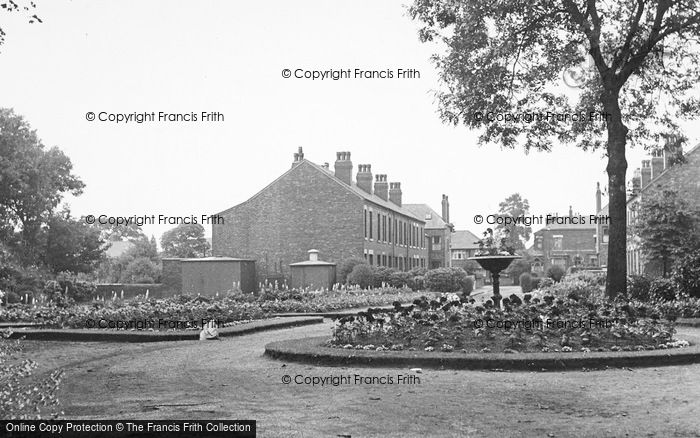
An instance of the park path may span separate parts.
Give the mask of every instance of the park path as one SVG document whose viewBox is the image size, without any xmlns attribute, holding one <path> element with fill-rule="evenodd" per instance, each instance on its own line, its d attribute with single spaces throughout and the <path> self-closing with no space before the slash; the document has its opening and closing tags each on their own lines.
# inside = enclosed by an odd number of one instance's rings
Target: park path
<svg viewBox="0 0 700 438">
<path fill-rule="evenodd" d="M 381 368 L 321 367 L 276 361 L 263 356 L 264 345 L 272 341 L 330 334 L 331 323 L 258 333 L 216 341 L 188 341 L 145 344 L 118 344 L 26 341 L 26 354 L 39 362 L 43 372 L 59 367 L 67 370 L 59 395 L 66 418 L 106 419 L 256 419 L 260 437 L 302 437 L 371 436 L 384 437 L 557 436 L 608 436 L 691 437 L 700 435 L 700 365 L 596 371 L 554 372 L 550 373 L 426 370 L 417 375 L 401 368 Z M 284 375 L 310 377 L 351 376 L 351 383 L 338 386 L 313 386 L 309 384 L 283 384 Z M 392 377 L 394 384 L 354 384 L 354 374 L 366 379 Z M 420 384 L 397 384 L 398 375 L 419 376 Z"/>
</svg>

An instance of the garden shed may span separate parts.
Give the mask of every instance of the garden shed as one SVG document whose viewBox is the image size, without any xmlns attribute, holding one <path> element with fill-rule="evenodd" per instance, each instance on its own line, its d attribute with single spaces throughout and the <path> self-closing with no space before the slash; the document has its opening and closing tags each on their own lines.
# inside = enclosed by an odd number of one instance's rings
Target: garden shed
<svg viewBox="0 0 700 438">
<path fill-rule="evenodd" d="M 308 250 L 309 259 L 305 261 L 290 264 L 291 274 L 291 284 L 293 288 L 329 289 L 332 289 L 336 279 L 336 264 L 319 260 L 318 257 L 319 251 L 314 249 Z"/>
<path fill-rule="evenodd" d="M 163 282 L 175 291 L 187 294 L 215 295 L 217 293 L 224 293 L 237 287 L 244 292 L 250 293 L 256 291 L 256 273 L 254 260 L 224 257 L 209 257 L 205 258 L 169 258 L 163 260 L 163 271 L 164 277 Z"/>
</svg>

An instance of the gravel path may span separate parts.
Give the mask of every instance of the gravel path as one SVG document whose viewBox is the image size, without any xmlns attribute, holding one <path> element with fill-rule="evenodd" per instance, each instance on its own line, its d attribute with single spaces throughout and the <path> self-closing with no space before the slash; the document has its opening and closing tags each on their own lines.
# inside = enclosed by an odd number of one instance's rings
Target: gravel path
<svg viewBox="0 0 700 438">
<path fill-rule="evenodd" d="M 266 332 L 216 341 L 188 341 L 151 344 L 127 344 L 27 341 L 25 355 L 39 361 L 42 373 L 61 366 L 67 372 L 59 394 L 66 418 L 101 419 L 256 419 L 260 437 L 368 437 L 593 436 L 700 437 L 700 364 L 669 367 L 545 373 L 426 370 L 419 374 L 403 369 L 320 367 L 274 361 L 263 356 L 264 345 L 271 341 L 329 334 L 331 323 Z M 349 384 L 318 386 L 282 382 L 284 375 L 315 378 L 350 376 Z M 398 384 L 398 376 L 416 376 L 421 383 Z M 355 384 L 354 375 L 375 380 L 374 384 Z M 679 338 L 684 332 L 700 333 L 700 329 L 679 329 Z M 376 382 L 387 377 L 394 379 L 392 384 Z"/>
</svg>

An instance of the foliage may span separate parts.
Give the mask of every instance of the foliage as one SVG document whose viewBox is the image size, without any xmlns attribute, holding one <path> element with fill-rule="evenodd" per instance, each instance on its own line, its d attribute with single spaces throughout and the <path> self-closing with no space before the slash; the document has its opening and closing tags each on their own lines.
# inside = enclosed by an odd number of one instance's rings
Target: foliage
<svg viewBox="0 0 700 438">
<path fill-rule="evenodd" d="M 633 230 L 640 239 L 642 249 L 647 259 L 658 261 L 662 267 L 662 275 L 666 277 L 673 260 L 679 256 L 700 247 L 700 242 L 697 237 L 700 233 L 700 227 L 697 220 L 700 212 L 691 208 L 686 200 L 675 191 L 671 190 L 664 190 L 660 192 L 653 192 L 643 197 L 641 203 L 636 209 L 638 213 Z"/>
<path fill-rule="evenodd" d="M 397 271 L 392 268 L 381 266 L 377 266 L 373 268 L 373 287 L 378 288 L 384 287 L 390 283 L 391 276 Z"/>
<path fill-rule="evenodd" d="M 126 252 L 115 259 L 108 258 L 101 263 L 96 273 L 97 279 L 102 282 L 113 283 L 138 283 L 137 279 L 147 280 L 149 278 L 153 279 L 149 283 L 156 281 L 161 277 L 161 259 L 157 249 L 156 243 L 153 237 L 149 240 L 145 235 L 137 239 L 131 241 L 132 245 Z M 152 266 L 143 261 L 136 263 L 129 271 L 129 265 L 138 259 L 145 259 L 152 261 Z"/>
<path fill-rule="evenodd" d="M 357 257 L 353 257 L 348 259 L 343 260 L 339 265 L 337 274 L 338 276 L 338 282 L 342 284 L 346 284 L 348 275 L 350 274 L 356 265 L 361 264 L 367 264 L 366 260 L 362 258 Z"/>
<path fill-rule="evenodd" d="M 422 41 L 438 41 L 442 43 L 438 54 L 433 58 L 440 72 L 442 87 L 436 94 L 441 118 L 445 122 L 482 130 L 478 143 L 492 143 L 511 148 L 522 143 L 526 149 L 550 150 L 556 143 L 574 143 L 585 150 L 606 148 L 609 196 L 610 232 L 606 291 L 611 298 L 626 287 L 626 204 L 625 181 L 627 144 L 654 147 L 673 135 L 682 140 L 678 120 L 695 118 L 700 112 L 700 103 L 693 91 L 700 77 L 700 10 L 694 2 L 690 5 L 680 1 L 605 2 L 598 0 L 553 2 L 546 0 L 519 2 L 500 0 L 488 2 L 461 2 L 445 0 L 414 0 L 408 14 L 422 25 L 419 34 Z M 542 117 L 547 114 L 580 115 L 560 121 Z M 561 80 L 579 92 L 569 94 L 561 91 Z M 584 117 L 603 113 L 604 117 Z"/>
<path fill-rule="evenodd" d="M 648 277 L 641 275 L 633 275 L 628 278 L 627 287 L 627 296 L 632 299 L 645 302 L 651 300 L 650 291 L 651 285 L 651 281 Z"/>
<path fill-rule="evenodd" d="M 66 271 L 77 273 L 81 272 L 85 273 L 93 271 L 104 255 L 103 242 L 100 236 L 100 231 L 86 224 L 83 219 L 79 220 L 71 218 L 69 210 L 65 209 L 60 213 L 52 215 L 48 222 L 46 241 L 46 246 L 43 256 L 44 263 L 55 273 Z"/>
<path fill-rule="evenodd" d="M 12 1 L 2 3 L 2 12 L 14 14 L 24 14 L 29 24 L 37 23 L 43 23 L 42 19 L 34 12 L 36 5 L 33 1 L 29 0 L 29 1 L 14 0 Z M 1 26 L 0 29 L 0 47 L 5 43 L 5 38 L 6 34 Z"/>
<path fill-rule="evenodd" d="M 474 281 L 473 277 L 469 276 L 467 276 L 463 284 L 462 291 L 465 296 L 471 295 L 471 291 L 472 293 L 474 289 Z"/>
<path fill-rule="evenodd" d="M 17 250 L 23 265 L 36 264 L 39 260 L 43 230 L 48 221 L 65 194 L 79 195 L 85 185 L 72 173 L 72 164 L 67 156 L 57 148 L 46 149 L 36 133 L 22 117 L 16 114 L 10 109 L 0 109 L 0 155 L 3 159 L 0 169 L 0 224 L 6 224 L 19 230 Z"/>
<path fill-rule="evenodd" d="M 429 270 L 425 275 L 424 278 L 425 287 L 431 291 L 440 292 L 453 292 L 464 291 L 466 284 L 467 274 L 463 269 L 455 267 L 446 267 Z"/>
<path fill-rule="evenodd" d="M 155 283 L 156 281 L 160 279 L 160 268 L 147 257 L 139 257 L 131 260 L 124 270 L 121 275 L 120 282 L 124 283 L 145 284 Z"/>
<path fill-rule="evenodd" d="M 204 229 L 202 225 L 198 224 L 182 224 L 173 229 L 166 231 L 161 238 L 161 246 L 165 255 L 169 257 L 189 258 L 204 257 L 209 249 L 209 245 L 204 236 Z"/>
<path fill-rule="evenodd" d="M 677 296 L 677 292 L 676 287 L 673 281 L 669 279 L 663 278 L 656 278 L 651 281 L 649 292 L 650 298 L 657 301 L 670 301 L 675 300 Z"/>
<path fill-rule="evenodd" d="M 532 232 L 532 228 L 523 224 L 512 224 L 498 223 L 496 226 L 496 234 L 503 234 L 507 241 L 507 246 L 511 247 L 515 250 L 525 250 L 525 244 L 530 238 Z M 496 216 L 501 219 L 511 219 L 521 217 L 529 216 L 529 203 L 527 199 L 523 199 L 519 193 L 514 193 L 499 204 L 499 210 Z M 522 270 L 514 274 L 514 277 L 518 277 L 520 273 L 525 271 Z"/>
<path fill-rule="evenodd" d="M 471 300 L 460 300 L 455 296 L 444 295 L 438 299 L 423 298 L 414 301 L 413 305 L 403 308 L 397 305 L 393 311 L 370 309 L 355 316 L 342 317 L 337 322 L 330 345 L 347 348 L 362 348 L 369 344 L 390 349 L 418 349 L 450 351 L 461 349 L 468 352 L 535 351 L 609 350 L 630 349 L 665 349 L 675 346 L 673 336 L 675 330 L 672 324 L 638 319 L 634 309 L 625 302 L 591 301 L 584 298 L 557 298 L 550 296 L 545 300 L 534 299 L 529 303 L 518 300 L 509 301 L 504 310 L 478 305 Z"/>
<path fill-rule="evenodd" d="M 683 256 L 678 260 L 673 270 L 672 279 L 677 286 L 680 292 L 695 298 L 700 298 L 700 248 Z"/>
<path fill-rule="evenodd" d="M 477 252 L 477 256 L 497 255 L 512 255 L 515 253 L 515 249 L 510 243 L 507 234 L 500 238 L 498 246 L 496 243 L 492 227 L 487 229 L 483 234 L 484 237 L 477 242 L 479 245 L 479 251 Z"/>
<path fill-rule="evenodd" d="M 54 301 L 57 305 L 62 306 L 70 305 L 73 301 L 82 302 L 88 301 L 94 298 L 96 291 L 96 286 L 94 283 L 78 278 L 78 276 L 70 272 L 63 272 L 58 274 L 54 280 L 47 281 L 43 289 L 46 299 Z"/>
<path fill-rule="evenodd" d="M 521 291 L 524 293 L 528 293 L 532 291 L 533 290 L 532 283 L 532 279 L 531 275 L 527 272 L 523 272 L 519 277 L 519 283 L 521 287 Z"/>
<path fill-rule="evenodd" d="M 546 276 L 557 282 L 561 281 L 561 280 L 565 273 L 565 271 L 561 266 L 557 265 L 552 265 L 546 269 Z"/>
<path fill-rule="evenodd" d="M 368 289 L 374 285 L 374 271 L 372 267 L 367 264 L 357 264 L 350 273 L 347 278 L 347 283 L 351 285 L 355 285 L 360 287 L 362 289 Z"/>
<path fill-rule="evenodd" d="M 20 419 L 26 420 L 31 419 L 37 419 L 58 418 L 59 414 L 56 410 L 60 404 L 56 395 L 63 375 L 63 370 L 52 371 L 47 377 L 38 380 L 31 375 L 38 365 L 35 361 L 28 359 L 21 360 L 18 356 L 22 349 L 22 343 L 18 340 L 12 341 L 8 338 L 12 333 L 8 331 L 0 331 L 0 389 L 0 418 L 5 420 Z"/>
</svg>

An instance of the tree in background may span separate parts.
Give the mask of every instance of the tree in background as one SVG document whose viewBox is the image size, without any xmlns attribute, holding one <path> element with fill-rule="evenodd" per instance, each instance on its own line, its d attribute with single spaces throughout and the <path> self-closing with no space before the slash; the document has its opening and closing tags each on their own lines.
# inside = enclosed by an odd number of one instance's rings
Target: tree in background
<svg viewBox="0 0 700 438">
<path fill-rule="evenodd" d="M 108 241 L 135 241 L 145 237 L 141 227 L 135 223 L 131 223 L 126 225 L 106 224 L 100 224 L 99 222 L 95 222 L 92 226 L 100 231 L 103 240 Z"/>
<path fill-rule="evenodd" d="M 74 273 L 88 273 L 93 271 L 104 256 L 104 242 L 101 238 L 98 230 L 86 224 L 84 218 L 78 219 L 72 218 L 68 209 L 63 210 L 49 219 L 46 234 L 46 242 L 43 254 L 43 261 L 55 274 L 66 271 Z"/>
<path fill-rule="evenodd" d="M 169 257 L 188 258 L 205 257 L 210 246 L 204 236 L 204 228 L 198 224 L 183 224 L 173 229 L 166 231 L 161 238 L 161 245 L 164 255 Z"/>
<path fill-rule="evenodd" d="M 525 249 L 525 243 L 529 240 L 532 233 L 532 228 L 523 224 L 514 225 L 512 224 L 507 225 L 500 223 L 495 227 L 498 238 L 505 237 L 509 245 L 519 252 Z M 496 216 L 502 219 L 509 218 L 513 219 L 530 215 L 529 208 L 529 203 L 527 199 L 523 199 L 519 193 L 514 193 L 505 199 L 503 202 L 499 203 L 499 210 Z"/>
<path fill-rule="evenodd" d="M 611 298 L 626 289 L 626 146 L 644 145 L 656 149 L 665 136 L 679 134 L 678 120 L 696 117 L 700 112 L 699 99 L 692 92 L 700 77 L 700 2 L 696 0 L 579 1 L 571 0 L 503 0 L 481 1 L 415 0 L 408 13 L 424 25 L 418 34 L 422 41 L 441 41 L 447 49 L 434 57 L 444 88 L 437 93 L 442 121 L 481 130 L 480 143 L 494 143 L 511 148 L 523 143 L 525 150 L 550 150 L 555 142 L 574 143 L 585 150 L 604 148 L 607 158 L 610 228 L 606 293 Z M 519 114 L 582 114 L 579 120 L 535 119 L 511 121 L 496 120 L 490 115 Z M 578 96 L 573 105 L 562 89 L 562 79 Z"/>
<path fill-rule="evenodd" d="M 54 210 L 67 192 L 78 196 L 85 185 L 72 172 L 72 164 L 69 158 L 56 147 L 47 150 L 26 121 L 10 109 L 0 109 L 0 187 L 0 224 L 4 224 L 3 231 L 5 243 L 13 246 L 24 264 L 39 264 L 42 229 L 46 226 Z M 18 234 L 14 233 L 15 228 L 19 230 Z"/>
<path fill-rule="evenodd" d="M 637 218 L 632 230 L 634 235 L 640 238 L 641 247 L 646 259 L 660 264 L 663 277 L 667 276 L 675 259 L 700 247 L 700 226 L 697 219 L 700 215 L 700 211 L 693 210 L 688 204 L 675 190 L 665 190 L 645 194 L 637 208 Z"/>
</svg>

